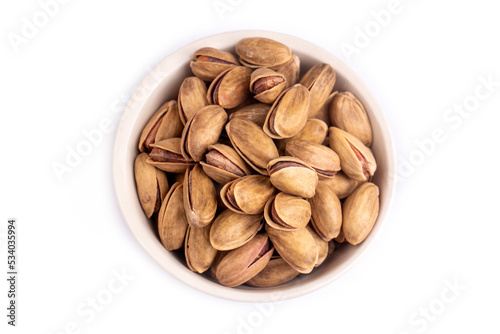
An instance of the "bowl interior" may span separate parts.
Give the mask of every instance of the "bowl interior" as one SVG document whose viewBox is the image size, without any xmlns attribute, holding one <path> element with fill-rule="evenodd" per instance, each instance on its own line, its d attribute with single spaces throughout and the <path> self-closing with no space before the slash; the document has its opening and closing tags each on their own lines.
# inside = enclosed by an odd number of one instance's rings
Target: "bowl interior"
<svg viewBox="0 0 500 334">
<path fill-rule="evenodd" d="M 170 274 L 187 284 L 201 291 L 223 298 L 241 301 L 266 302 L 286 299 L 302 295 L 326 285 L 347 271 L 361 256 L 368 248 L 378 234 L 387 214 L 392 199 L 394 187 L 394 148 L 388 125 L 381 109 L 369 90 L 351 69 L 336 57 L 315 45 L 301 39 L 284 34 L 264 31 L 238 31 L 211 36 L 191 43 L 165 58 L 143 81 L 133 94 L 119 124 L 115 141 L 113 168 L 115 190 L 122 213 L 129 227 L 143 248 Z M 380 187 L 380 211 L 378 220 L 372 232 L 364 242 L 357 246 L 343 245 L 319 267 L 314 269 L 312 273 L 307 275 L 300 275 L 292 281 L 276 287 L 258 289 L 245 286 L 234 288 L 224 287 L 210 279 L 208 275 L 201 275 L 191 272 L 181 259 L 181 253 L 167 251 L 162 245 L 153 226 L 144 215 L 136 194 L 133 165 L 134 159 L 138 153 L 137 142 L 143 128 L 151 116 L 161 104 L 170 99 L 176 99 L 180 85 L 185 77 L 192 75 L 189 64 L 193 52 L 202 47 L 209 46 L 234 52 L 234 45 L 242 38 L 256 36 L 268 37 L 279 41 L 289 46 L 301 59 L 301 76 L 309 68 L 319 62 L 329 63 L 336 70 L 337 78 L 334 90 L 341 91 L 351 91 L 364 105 L 371 121 L 374 139 L 372 149 L 379 165 L 373 182 Z"/>
</svg>

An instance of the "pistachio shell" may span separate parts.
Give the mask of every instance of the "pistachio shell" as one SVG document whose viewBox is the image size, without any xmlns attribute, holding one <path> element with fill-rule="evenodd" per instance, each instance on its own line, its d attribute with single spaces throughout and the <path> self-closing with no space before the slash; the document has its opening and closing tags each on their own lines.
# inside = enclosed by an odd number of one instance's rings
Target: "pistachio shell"
<svg viewBox="0 0 500 334">
<path fill-rule="evenodd" d="M 181 150 L 182 154 L 185 159 L 191 159 L 197 162 L 202 160 L 205 154 L 208 150 L 208 146 L 212 145 L 216 143 L 227 120 L 227 114 L 222 107 L 214 105 L 209 105 L 202 108 L 193 115 L 184 128 L 181 141 Z"/>
<path fill-rule="evenodd" d="M 252 170 L 232 147 L 222 144 L 215 144 L 208 147 L 209 151 L 205 156 L 207 162 L 201 161 L 200 163 L 208 176 L 218 183 L 225 184 L 238 178 L 243 176 L 252 174 Z"/>
<path fill-rule="evenodd" d="M 190 63 L 191 69 L 196 76 L 205 81 L 212 81 L 222 72 L 230 67 L 238 65 L 238 60 L 229 52 L 224 51 L 209 47 L 205 47 L 196 51 L 193 56 L 195 58 Z"/>
<path fill-rule="evenodd" d="M 210 242 L 215 249 L 224 251 L 227 250 L 231 250 L 240 247 L 251 240 L 263 226 L 262 219 L 262 215 L 245 215 L 236 213 L 230 210 L 224 210 L 213 222 L 210 232 Z"/>
<path fill-rule="evenodd" d="M 267 68 L 263 67 L 257 69 L 252 73 L 250 83 L 250 91 L 255 94 L 254 98 L 261 102 L 269 104 L 274 102 L 275 100 L 285 88 L 286 84 L 286 79 L 284 75 Z"/>
<path fill-rule="evenodd" d="M 266 118 L 263 128 L 264 132 L 270 137 L 276 139 L 290 138 L 299 133 L 306 124 L 310 101 L 309 91 L 304 86 L 297 84 L 282 92 L 274 102 Z"/>
<path fill-rule="evenodd" d="M 344 199 L 348 196 L 357 188 L 360 183 L 361 182 L 350 178 L 341 171 L 336 174 L 334 178 L 320 180 L 320 183 L 326 183 L 330 188 L 337 196 L 340 200 Z"/>
<path fill-rule="evenodd" d="M 146 162 L 164 171 L 172 173 L 183 173 L 190 166 L 194 165 L 194 161 L 190 159 L 186 160 L 181 154 L 181 138 L 169 138 L 151 145 L 152 149 L 153 149 Z"/>
<path fill-rule="evenodd" d="M 318 176 L 314 169 L 298 158 L 288 157 L 280 157 L 270 161 L 267 167 L 271 182 L 275 187 L 283 192 L 305 198 L 310 198 L 314 196 L 315 190 L 318 184 Z"/>
<path fill-rule="evenodd" d="M 323 240 L 328 241 L 338 236 L 340 232 L 342 224 L 342 215 L 341 204 L 339 200 L 332 190 L 324 183 L 319 183 L 314 196 L 309 201 L 311 206 L 312 216 L 311 223 L 318 234 Z"/>
<path fill-rule="evenodd" d="M 274 251 L 274 248 L 270 247 L 267 234 L 263 233 L 264 234 L 258 234 L 250 241 L 241 247 L 233 250 L 223 258 L 217 268 L 216 275 L 219 282 L 224 285 L 230 287 L 241 285 L 262 271 L 269 261 Z"/>
<path fill-rule="evenodd" d="M 343 207 L 343 212 L 344 212 L 342 229 L 346 240 L 352 245 L 356 245 L 362 242 L 368 235 L 371 231 L 377 219 L 379 211 L 379 190 L 377 186 L 369 181 L 360 185 L 345 201 Z"/>
<path fill-rule="evenodd" d="M 300 59 L 297 55 L 293 55 L 286 63 L 277 66 L 273 66 L 271 69 L 275 71 L 284 75 L 286 79 L 286 84 L 285 89 L 290 87 L 296 84 L 299 78 L 300 70 Z"/>
<path fill-rule="evenodd" d="M 299 197 L 280 192 L 275 196 L 269 199 L 264 210 L 264 216 L 267 224 L 276 229 L 286 231 L 291 231 L 303 228 L 307 225 L 311 217 L 311 207 L 309 202 Z"/>
<path fill-rule="evenodd" d="M 251 175 L 242 177 L 226 184 L 221 191 L 221 197 L 224 204 L 232 211 L 243 214 L 257 214 L 263 212 L 266 203 L 274 194 L 276 190 L 272 185 L 269 178 L 261 175 Z"/>
<path fill-rule="evenodd" d="M 335 238 L 333 240 L 338 243 L 343 243 L 345 241 L 345 237 L 342 230 L 341 230 L 338 236 Z"/>
<path fill-rule="evenodd" d="M 311 99 L 311 103 L 309 111 L 309 117 L 314 117 L 327 100 L 334 86 L 336 79 L 336 75 L 334 69 L 329 64 L 321 63 L 315 65 L 307 71 L 305 75 L 301 78 L 300 83 L 310 91 Z"/>
<path fill-rule="evenodd" d="M 321 238 L 316 232 L 312 226 L 311 225 L 307 225 L 307 229 L 314 239 L 315 240 L 318 251 L 318 258 L 315 267 L 317 267 L 321 265 L 329 254 L 329 243 Z"/>
<path fill-rule="evenodd" d="M 310 165 L 317 173 L 320 178 L 333 178 L 340 169 L 340 160 L 337 154 L 327 146 L 310 142 L 299 140 L 290 140 L 286 146 L 286 153 L 291 156 L 298 158 Z"/>
<path fill-rule="evenodd" d="M 363 106 L 359 100 L 350 92 L 341 92 L 336 95 L 329 107 L 329 114 L 333 125 L 351 134 L 356 137 L 366 146 L 371 146 L 372 140 L 372 131 L 370 122 Z"/>
<path fill-rule="evenodd" d="M 207 93 L 207 98 L 210 104 L 216 104 L 227 109 L 234 108 L 242 104 L 248 98 L 250 93 L 249 90 L 250 79 L 252 70 L 243 66 L 238 66 L 236 67 L 232 67 L 224 71 L 212 81 Z"/>
<path fill-rule="evenodd" d="M 170 189 L 170 190 L 163 201 L 158 216 L 158 228 L 160 240 L 165 248 L 168 250 L 175 250 L 181 248 L 183 245 L 188 224 L 185 214 L 183 203 L 183 191 L 182 189 L 183 185 L 179 183 L 175 183 Z"/>
<path fill-rule="evenodd" d="M 183 193 L 184 206 L 188 223 L 194 227 L 202 227 L 207 225 L 212 221 L 215 216 L 217 207 L 217 194 L 213 182 L 204 172 L 201 165 L 197 164 L 192 168 L 186 169 L 186 175 L 184 180 Z"/>
<path fill-rule="evenodd" d="M 296 231 L 283 231 L 275 229 L 266 224 L 266 231 L 268 234 L 271 241 L 282 258 L 293 268 L 299 272 L 306 274 L 312 271 L 318 259 L 318 250 L 314 238 L 306 228 L 303 228 Z"/>
<path fill-rule="evenodd" d="M 328 133 L 328 128 L 327 124 L 323 121 L 318 119 L 309 118 L 304 126 L 301 131 L 294 136 L 293 137 L 280 140 L 278 144 L 280 152 L 284 153 L 287 143 L 291 140 L 302 140 L 311 142 L 319 144 L 323 143 Z"/>
<path fill-rule="evenodd" d="M 255 276 L 246 282 L 246 284 L 256 287 L 270 287 L 282 284 L 287 282 L 299 275 L 299 272 L 292 268 L 283 258 L 279 257 L 277 258 L 271 259 L 263 270 Z"/>
<path fill-rule="evenodd" d="M 238 118 L 235 118 L 226 125 L 226 131 L 234 148 L 243 159 L 255 170 L 261 174 L 268 175 L 266 168 L 269 161 L 280 156 L 272 139 L 265 134 L 260 127 L 250 121 Z"/>
<path fill-rule="evenodd" d="M 185 248 L 184 247 L 186 262 L 190 270 L 195 272 L 202 273 L 209 269 L 218 251 L 211 245 L 209 238 L 209 233 L 211 226 L 209 225 L 202 227 L 195 227 L 189 226 L 186 233 Z"/>
<path fill-rule="evenodd" d="M 193 115 L 200 109 L 205 106 L 209 104 L 206 96 L 207 94 L 207 89 L 205 83 L 198 77 L 193 76 L 185 78 L 179 90 L 178 101 L 178 108 L 179 116 L 183 124 L 186 124 Z"/>
<path fill-rule="evenodd" d="M 330 147 L 339 155 L 341 163 L 341 167 L 345 174 L 351 178 L 360 181 L 367 181 L 373 176 L 377 168 L 377 165 L 375 159 L 371 150 L 367 147 L 356 137 L 340 129 L 333 127 L 331 127 L 329 131 L 330 141 Z"/>
<path fill-rule="evenodd" d="M 138 196 L 142 207 L 147 217 L 150 218 L 155 213 L 159 211 L 161 204 L 161 202 L 166 195 L 169 189 L 168 181 L 165 173 L 146 163 L 148 157 L 148 153 L 140 153 L 135 160 L 134 170 Z"/>
<path fill-rule="evenodd" d="M 209 272 L 211 277 L 215 279 L 217 279 L 216 277 L 216 273 L 218 266 L 224 257 L 228 254 L 229 254 L 229 251 L 217 251 L 217 253 L 215 258 L 213 261 L 211 267 L 210 265 L 210 270 Z"/>
<path fill-rule="evenodd" d="M 289 61 L 292 56 L 291 50 L 285 45 L 271 39 L 259 37 L 252 38 L 246 38 L 239 41 L 236 45 L 235 49 L 240 58 L 240 62 L 245 65 L 253 68 L 260 67 L 269 67 L 281 65 Z"/>
<path fill-rule="evenodd" d="M 270 108 L 270 105 L 262 103 L 254 103 L 256 104 L 251 104 L 240 109 L 234 112 L 229 116 L 229 120 L 236 118 L 240 118 L 248 120 L 254 123 L 260 127 L 262 127 L 265 121 L 268 112 Z"/>
<path fill-rule="evenodd" d="M 328 127 L 332 126 L 332 122 L 330 118 L 330 105 L 334 98 L 338 93 L 337 90 L 329 95 L 322 107 L 319 109 L 313 117 L 320 120 L 324 121 L 327 125 L 327 127 Z"/>
</svg>

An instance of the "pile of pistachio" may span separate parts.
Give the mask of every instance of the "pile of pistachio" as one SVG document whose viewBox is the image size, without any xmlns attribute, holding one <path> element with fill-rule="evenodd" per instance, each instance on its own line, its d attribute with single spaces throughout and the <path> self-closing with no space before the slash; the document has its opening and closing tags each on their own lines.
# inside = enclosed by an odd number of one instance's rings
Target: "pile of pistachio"
<svg viewBox="0 0 500 334">
<path fill-rule="evenodd" d="M 355 245 L 363 241 L 370 232 L 378 216 L 379 204 L 379 189 L 371 180 L 377 168 L 370 146 L 372 142 L 371 126 L 363 105 L 351 92 L 333 92 L 337 74 L 329 64 L 315 64 L 300 78 L 300 60 L 286 45 L 266 38 L 244 38 L 235 45 L 236 54 L 208 47 L 196 51 L 190 64 L 194 76 L 187 77 L 180 86 L 177 100 L 168 101 L 159 108 L 146 125 L 139 139 L 140 152 L 135 161 L 135 173 L 138 196 L 145 214 L 157 227 L 161 242 L 167 250 L 183 249 L 186 263 L 192 271 L 200 273 L 207 271 L 224 286 L 234 287 L 244 283 L 258 287 L 274 286 L 288 281 L 300 274 L 308 274 L 344 242 Z"/>
</svg>

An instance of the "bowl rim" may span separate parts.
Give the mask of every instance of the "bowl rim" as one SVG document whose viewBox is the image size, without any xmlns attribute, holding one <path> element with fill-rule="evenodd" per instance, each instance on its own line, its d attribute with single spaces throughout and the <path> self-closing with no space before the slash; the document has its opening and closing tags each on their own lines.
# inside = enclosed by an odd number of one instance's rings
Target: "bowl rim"
<svg viewBox="0 0 500 334">
<path fill-rule="evenodd" d="M 321 47 L 301 38 L 291 35 L 277 32 L 262 30 L 239 30 L 216 34 L 204 37 L 185 45 L 167 56 L 151 70 L 136 88 L 130 98 L 121 117 L 116 132 L 114 143 L 112 172 L 115 193 L 121 213 L 130 230 L 143 249 L 163 268 L 171 275 L 185 284 L 200 291 L 216 297 L 243 302 L 273 302 L 285 300 L 301 296 L 322 288 L 346 273 L 360 260 L 372 245 L 387 219 L 393 200 L 396 186 L 395 167 L 396 160 L 394 143 L 388 122 L 380 106 L 371 91 L 356 73 L 339 58 Z M 296 284 L 280 291 L 279 286 L 274 289 L 238 289 L 228 288 L 213 282 L 198 274 L 194 275 L 186 266 L 183 271 L 177 260 L 172 257 L 168 258 L 160 257 L 157 247 L 150 242 L 151 238 L 137 229 L 132 217 L 136 214 L 128 204 L 129 198 L 123 182 L 128 177 L 121 166 L 127 157 L 126 151 L 118 143 L 124 139 L 131 130 L 132 125 L 128 121 L 134 113 L 138 113 L 142 109 L 157 87 L 148 82 L 152 76 L 158 77 L 157 71 L 168 63 L 184 55 L 196 45 L 210 45 L 205 41 L 222 38 L 239 39 L 253 36 L 266 37 L 280 41 L 291 40 L 301 44 L 316 58 L 327 59 L 335 63 L 334 69 L 343 73 L 353 85 L 362 88 L 365 101 L 373 112 L 377 114 L 377 122 L 384 131 L 383 140 L 387 153 L 387 170 L 390 178 L 388 186 L 383 190 L 389 194 L 384 205 L 385 209 L 379 217 L 370 237 L 362 243 L 363 247 L 336 271 L 319 280 L 300 284 L 300 275 L 295 280 Z M 162 71 L 163 79 L 169 75 L 170 71 Z"/>
</svg>

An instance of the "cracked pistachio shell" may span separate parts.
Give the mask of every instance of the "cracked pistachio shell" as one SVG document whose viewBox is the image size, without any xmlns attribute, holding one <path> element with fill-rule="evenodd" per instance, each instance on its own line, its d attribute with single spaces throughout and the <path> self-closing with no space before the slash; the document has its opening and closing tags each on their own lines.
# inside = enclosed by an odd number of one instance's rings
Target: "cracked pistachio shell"
<svg viewBox="0 0 500 334">
<path fill-rule="evenodd" d="M 210 242 L 215 249 L 223 251 L 235 249 L 242 246 L 253 238 L 261 228 L 263 226 L 262 215 L 247 215 L 239 214 L 227 209 L 220 214 L 213 222 L 210 232 Z"/>
<path fill-rule="evenodd" d="M 221 133 L 227 120 L 227 114 L 222 107 L 214 105 L 208 105 L 196 112 L 186 124 L 183 131 L 181 141 L 181 150 L 182 156 L 186 159 L 191 159 L 197 162 L 201 161 L 208 150 L 208 146 L 215 144 L 220 136 Z"/>
<path fill-rule="evenodd" d="M 318 251 L 318 258 L 315 267 L 317 267 L 321 265 L 329 254 L 329 242 L 328 242 L 324 240 L 319 236 L 311 225 L 307 225 L 306 227 L 309 232 L 313 237 L 316 243 L 316 244 Z"/>
<path fill-rule="evenodd" d="M 277 257 L 270 260 L 266 266 L 262 271 L 252 278 L 245 283 L 255 287 L 270 287 L 282 284 L 287 282 L 293 279 L 300 274 L 293 268 L 281 257 Z"/>
<path fill-rule="evenodd" d="M 217 207 L 217 195 L 213 182 L 204 172 L 201 165 L 197 164 L 192 168 L 187 169 L 183 187 L 183 200 L 186 216 L 189 224 L 194 227 L 202 227 L 207 225 L 212 221 L 215 216 Z"/>
<path fill-rule="evenodd" d="M 248 120 L 254 123 L 260 127 L 262 127 L 265 121 L 268 112 L 271 106 L 267 104 L 261 103 L 254 103 L 239 109 L 231 114 L 230 113 L 229 120 L 231 120 L 236 118 L 240 118 Z"/>
<path fill-rule="evenodd" d="M 320 63 L 309 69 L 299 82 L 301 84 L 307 88 L 310 92 L 311 99 L 311 103 L 309 111 L 309 117 L 313 117 L 322 107 L 325 103 L 333 89 L 336 79 L 336 74 L 333 68 L 328 64 Z"/>
<path fill-rule="evenodd" d="M 207 98 L 207 90 L 206 85 L 203 80 L 195 76 L 191 76 L 184 79 L 179 90 L 178 99 L 178 108 L 179 116 L 183 124 L 186 124 L 193 115 L 200 109 L 209 104 Z"/>
<path fill-rule="evenodd" d="M 205 161 L 200 162 L 206 174 L 215 181 L 220 184 L 225 184 L 238 178 L 241 177 L 252 174 L 252 170 L 232 147 L 222 144 L 215 144 L 208 147 L 209 152 L 205 156 Z"/>
<path fill-rule="evenodd" d="M 344 212 L 342 229 L 346 240 L 352 245 L 356 245 L 362 242 L 368 235 L 371 231 L 377 219 L 379 211 L 379 188 L 374 184 L 370 182 L 367 182 L 360 185 L 345 201 L 343 205 L 343 214 Z"/>
<path fill-rule="evenodd" d="M 251 74 L 250 87 L 250 91 L 255 94 L 254 98 L 263 103 L 272 104 L 283 90 L 285 89 L 286 83 L 286 79 L 284 75 L 280 73 L 274 71 L 268 68 L 263 67 L 257 69 Z"/>
<path fill-rule="evenodd" d="M 134 167 L 135 178 L 138 196 L 142 207 L 148 219 L 151 218 L 152 215 L 160 210 L 161 202 L 169 191 L 169 187 L 166 174 L 162 171 L 147 163 L 148 155 L 147 153 L 141 153 L 136 157 Z"/>
<path fill-rule="evenodd" d="M 186 234 L 185 245 L 184 249 L 185 253 L 186 262 L 191 271 L 201 273 L 207 271 L 216 257 L 217 251 L 211 244 L 209 238 L 209 233 L 211 226 L 208 225 L 203 227 L 196 227 L 188 226 Z"/>
<path fill-rule="evenodd" d="M 344 199 L 352 193 L 357 187 L 361 182 L 350 178 L 344 173 L 341 171 L 336 174 L 334 178 L 328 179 L 324 179 L 320 180 L 320 183 L 326 183 L 330 188 L 337 196 L 340 200 Z"/>
<path fill-rule="evenodd" d="M 305 227 L 309 223 L 311 216 L 311 207 L 308 201 L 300 197 L 291 195 L 281 192 L 269 199 L 264 210 L 264 217 L 267 224 L 276 229 L 286 231 L 298 230 Z"/>
<path fill-rule="evenodd" d="M 327 136 L 328 132 L 328 128 L 327 124 L 323 121 L 318 119 L 313 118 L 309 118 L 304 126 L 301 131 L 294 136 L 293 137 L 280 140 L 278 144 L 280 152 L 284 153 L 287 143 L 291 140 L 302 140 L 311 142 L 319 144 L 322 144 Z"/>
<path fill-rule="evenodd" d="M 328 241 L 338 236 L 340 232 L 342 224 L 342 213 L 340 201 L 332 190 L 325 184 L 320 182 L 317 187 L 315 195 L 309 200 L 311 206 L 312 216 L 311 223 L 317 233 L 323 240 Z"/>
<path fill-rule="evenodd" d="M 343 130 L 351 134 L 356 137 L 367 147 L 371 146 L 372 140 L 372 131 L 370 122 L 363 106 L 359 100 L 350 92 L 341 92 L 334 97 L 329 107 L 329 113 L 331 121 L 334 126 Z"/>
<path fill-rule="evenodd" d="M 360 181 L 369 181 L 374 174 L 377 168 L 376 161 L 371 150 L 367 147 L 356 137 L 342 130 L 332 126 L 329 131 L 330 143 L 330 147 L 339 155 L 341 164 L 342 171 L 351 178 Z"/>
<path fill-rule="evenodd" d="M 239 63 L 235 56 L 229 52 L 209 47 L 205 47 L 196 51 L 193 56 L 194 59 L 189 63 L 192 71 L 196 76 L 205 81 L 212 81 L 222 72 L 233 66 L 237 66 Z"/>
<path fill-rule="evenodd" d="M 232 67 L 224 71 L 215 78 L 210 85 L 207 94 L 208 103 L 219 105 L 225 109 L 229 109 L 237 107 L 247 100 L 250 94 L 249 87 L 252 70 L 243 66 L 235 66 L 237 67 Z"/>
<path fill-rule="evenodd" d="M 297 55 L 293 55 L 286 63 L 277 66 L 273 66 L 271 69 L 275 71 L 284 75 L 286 79 L 286 84 L 285 89 L 290 87 L 294 85 L 298 82 L 300 71 L 300 59 Z"/>
<path fill-rule="evenodd" d="M 274 194 L 276 190 L 271 183 L 269 177 L 258 175 L 251 175 L 242 177 L 228 183 L 221 189 L 221 198 L 226 207 L 237 213 L 244 214 L 258 214 L 263 212 L 266 203 Z"/>
<path fill-rule="evenodd" d="M 246 38 L 239 41 L 236 45 L 235 49 L 240 58 L 240 62 L 246 66 L 253 68 L 278 66 L 287 62 L 292 56 L 290 48 L 281 43 L 271 39 L 259 37 L 252 38 Z"/>
<path fill-rule="evenodd" d="M 210 267 L 210 272 L 209 270 L 210 275 L 213 279 L 217 279 L 216 276 L 217 267 L 225 256 L 230 252 L 228 251 L 217 251 L 217 253 Z"/>
<path fill-rule="evenodd" d="M 183 203 L 183 191 L 182 189 L 183 185 L 179 183 L 175 183 L 172 187 L 162 203 L 158 216 L 158 230 L 160 239 L 164 247 L 168 250 L 175 250 L 180 249 L 183 245 L 188 224 L 185 214 Z"/>
<path fill-rule="evenodd" d="M 266 223 L 266 231 L 272 243 L 282 258 L 293 268 L 299 272 L 305 274 L 309 273 L 313 270 L 318 258 L 318 251 L 315 240 L 309 231 L 305 228 L 294 231 L 285 231 L 274 229 Z"/>
<path fill-rule="evenodd" d="M 263 128 L 264 132 L 270 137 L 274 139 L 280 139 L 292 137 L 301 131 L 305 125 L 307 121 L 310 102 L 310 95 L 308 90 L 304 86 L 297 84 L 282 92 L 275 101 L 271 107 L 266 118 Z"/>
<path fill-rule="evenodd" d="M 231 251 L 222 259 L 217 268 L 216 275 L 218 281 L 222 284 L 229 287 L 234 287 L 243 284 L 263 270 L 269 261 L 275 249 L 270 246 L 267 234 L 263 233 L 262 234 L 258 234 L 251 240 L 243 246 Z"/>
<path fill-rule="evenodd" d="M 313 197 L 318 183 L 318 177 L 316 171 L 310 166 L 301 160 L 293 157 L 285 156 L 270 161 L 267 167 L 271 183 L 280 191 L 305 198 L 309 198 Z"/>
<path fill-rule="evenodd" d="M 267 168 L 269 161 L 279 157 L 278 151 L 272 139 L 265 134 L 261 128 L 252 122 L 244 119 L 235 118 L 226 125 L 226 131 L 234 148 L 238 153 L 254 170 L 263 175 L 268 175 Z"/>
<path fill-rule="evenodd" d="M 299 140 L 290 140 L 286 146 L 286 154 L 300 159 L 310 165 L 317 173 L 320 178 L 333 178 L 340 169 L 340 160 L 338 155 L 328 147 L 323 145 L 311 142 Z"/>
<path fill-rule="evenodd" d="M 182 132 L 183 126 L 178 113 L 178 106 L 176 101 L 172 100 L 165 103 L 158 109 L 145 126 L 141 134 L 139 141 L 139 150 L 142 152 L 146 152 L 151 150 L 150 145 L 165 139 L 175 137 L 179 137 Z"/>
<path fill-rule="evenodd" d="M 164 171 L 172 173 L 184 173 L 187 168 L 196 164 L 190 159 L 186 160 L 181 153 L 181 138 L 169 138 L 151 145 L 152 150 L 146 162 Z"/>
</svg>

